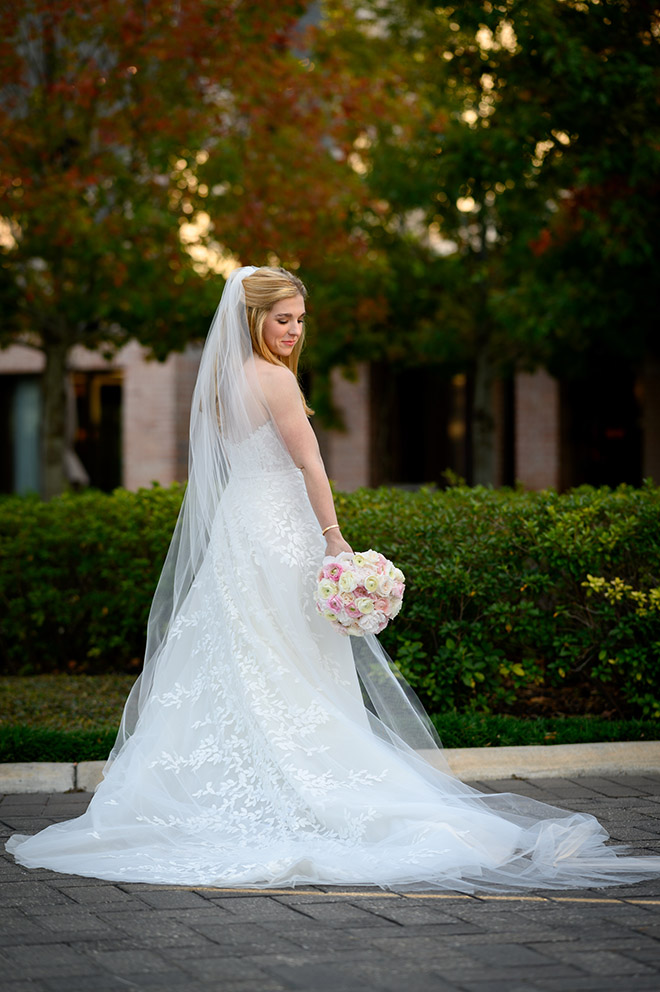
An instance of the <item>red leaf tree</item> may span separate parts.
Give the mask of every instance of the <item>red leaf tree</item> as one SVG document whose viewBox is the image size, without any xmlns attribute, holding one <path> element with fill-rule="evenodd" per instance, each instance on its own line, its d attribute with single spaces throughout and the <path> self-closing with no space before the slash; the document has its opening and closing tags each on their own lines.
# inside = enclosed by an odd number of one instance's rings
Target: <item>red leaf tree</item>
<svg viewBox="0 0 660 992">
<path fill-rule="evenodd" d="M 307 5 L 299 0 L 282 0 L 278 4 L 158 0 L 97 0 L 92 6 L 79 0 L 30 0 L 0 7 L 0 138 L 4 151 L 0 165 L 0 298 L 3 314 L 0 345 L 19 340 L 45 352 L 42 488 L 47 497 L 64 489 L 65 382 L 68 353 L 75 344 L 111 351 L 135 337 L 160 357 L 203 334 L 221 288 L 215 273 L 235 261 L 263 263 L 278 261 L 317 272 L 366 263 L 363 239 L 352 232 L 351 217 L 365 195 L 360 178 L 348 161 L 358 125 L 345 112 L 345 101 L 365 88 L 332 57 L 316 67 L 303 53 L 306 43 L 298 25 Z"/>
</svg>

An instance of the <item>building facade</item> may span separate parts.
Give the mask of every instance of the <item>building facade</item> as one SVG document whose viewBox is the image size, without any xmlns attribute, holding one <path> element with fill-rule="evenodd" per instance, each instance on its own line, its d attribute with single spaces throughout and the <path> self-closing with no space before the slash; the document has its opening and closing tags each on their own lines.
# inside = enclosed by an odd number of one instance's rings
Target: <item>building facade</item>
<svg viewBox="0 0 660 992">
<path fill-rule="evenodd" d="M 174 353 L 163 363 L 147 359 L 145 349 L 131 341 L 111 361 L 81 347 L 74 348 L 70 357 L 69 450 L 66 469 L 74 486 L 91 485 L 108 491 L 120 485 L 130 489 L 149 486 L 155 481 L 163 485 L 187 479 L 188 433 L 190 403 L 202 347 L 190 347 L 183 354 Z M 6 492 L 39 491 L 39 458 L 41 406 L 39 382 L 45 357 L 38 351 L 15 344 L 0 353 L 0 421 L 2 458 L 0 464 L 0 490 Z"/>
<path fill-rule="evenodd" d="M 517 374 L 512 380 L 494 384 L 496 485 L 519 483 L 528 489 L 567 488 L 584 483 L 615 485 L 625 482 L 638 486 L 645 477 L 660 481 L 660 364 L 649 361 L 637 375 L 620 368 L 598 370 L 588 380 L 562 383 L 544 371 Z M 98 353 L 77 347 L 71 354 L 68 471 L 72 486 L 91 485 L 108 491 L 120 485 L 130 489 L 187 479 L 189 409 L 201 351 L 196 345 L 162 363 L 147 359 L 145 349 L 132 341 L 109 362 Z M 388 484 L 412 487 L 427 484 L 444 485 L 451 476 L 471 480 L 469 375 L 451 374 L 436 366 L 398 371 L 386 366 L 362 364 L 350 382 L 336 369 L 332 378 L 334 400 L 347 428 L 343 431 L 316 429 L 327 468 L 338 489 Z M 39 491 L 40 389 L 43 354 L 16 344 L 0 353 L 0 492 Z"/>
</svg>

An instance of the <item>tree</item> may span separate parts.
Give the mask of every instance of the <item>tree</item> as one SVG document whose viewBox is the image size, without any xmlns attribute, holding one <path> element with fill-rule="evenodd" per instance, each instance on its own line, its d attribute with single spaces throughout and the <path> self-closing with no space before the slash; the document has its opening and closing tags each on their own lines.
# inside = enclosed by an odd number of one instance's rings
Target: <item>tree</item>
<svg viewBox="0 0 660 992">
<path fill-rule="evenodd" d="M 659 20 L 655 5 L 644 0 L 514 0 L 463 2 L 440 6 L 420 0 L 360 3 L 362 27 L 398 79 L 400 122 L 390 117 L 365 123 L 363 159 L 376 210 L 365 213 L 364 225 L 370 239 L 388 258 L 387 321 L 407 327 L 405 355 L 395 339 L 389 353 L 399 360 L 452 359 L 473 372 L 473 482 L 494 482 L 492 385 L 494 377 L 541 362 L 552 369 L 585 366 L 595 351 L 638 360 L 653 337 L 656 305 L 647 288 L 658 284 L 658 183 L 660 176 L 660 107 L 657 100 Z"/>
<path fill-rule="evenodd" d="M 348 77 L 332 80 L 332 62 L 321 73 L 299 51 L 305 42 L 297 27 L 307 3 L 289 0 L 276 4 L 157 0 L 99 0 L 92 7 L 80 0 L 28 0 L 22 5 L 3 4 L 0 10 L 0 137 L 5 151 L 0 169 L 0 299 L 3 315 L 0 344 L 19 341 L 44 351 L 43 492 L 47 497 L 64 489 L 65 379 L 68 353 L 76 343 L 111 353 L 134 336 L 161 358 L 204 332 L 219 294 L 215 273 L 238 260 L 262 264 L 275 259 L 319 269 L 323 260 L 340 267 L 364 255 L 364 244 L 346 221 L 362 195 L 354 171 L 345 165 L 351 126 L 340 114 L 342 95 L 355 84 Z"/>
</svg>

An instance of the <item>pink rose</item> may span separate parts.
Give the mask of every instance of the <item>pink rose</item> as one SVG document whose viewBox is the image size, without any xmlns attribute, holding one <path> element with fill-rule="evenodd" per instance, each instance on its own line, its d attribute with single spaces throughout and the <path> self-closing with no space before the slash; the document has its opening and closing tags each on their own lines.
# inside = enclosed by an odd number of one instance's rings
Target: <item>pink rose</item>
<svg viewBox="0 0 660 992">
<path fill-rule="evenodd" d="M 374 609 L 388 615 L 390 611 L 390 604 L 388 600 L 383 598 L 378 598 L 374 600 Z"/>
<path fill-rule="evenodd" d="M 327 604 L 327 608 L 333 612 L 337 614 L 341 612 L 344 607 L 344 603 L 339 595 L 335 594 L 328 599 Z"/>
<path fill-rule="evenodd" d="M 336 582 L 344 571 L 342 565 L 337 562 L 332 562 L 323 566 L 322 573 L 323 577 L 330 579 Z"/>
<path fill-rule="evenodd" d="M 364 633 L 373 634 L 378 634 L 383 630 L 387 622 L 381 614 L 372 613 L 372 614 L 362 617 L 359 622 L 359 626 Z"/>
<path fill-rule="evenodd" d="M 349 617 L 357 619 L 362 616 L 361 611 L 354 602 L 343 605 L 346 613 Z"/>
<path fill-rule="evenodd" d="M 394 596 L 398 598 L 402 598 L 404 590 L 404 584 L 400 582 L 394 582 L 392 590 Z"/>
</svg>

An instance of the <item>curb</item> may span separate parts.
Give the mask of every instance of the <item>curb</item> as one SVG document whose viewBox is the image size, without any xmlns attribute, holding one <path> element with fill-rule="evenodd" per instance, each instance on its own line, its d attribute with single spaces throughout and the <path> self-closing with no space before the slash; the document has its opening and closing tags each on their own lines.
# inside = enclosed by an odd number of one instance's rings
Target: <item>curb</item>
<svg viewBox="0 0 660 992">
<path fill-rule="evenodd" d="M 486 748 L 447 749 L 443 752 L 420 752 L 430 763 L 442 768 L 442 754 L 455 776 L 466 781 L 491 781 L 503 779 L 576 778 L 587 776 L 644 775 L 660 773 L 660 741 L 626 741 L 579 744 L 514 746 Z"/>
<path fill-rule="evenodd" d="M 660 741 L 638 741 L 634 742 L 606 742 L 586 744 L 540 745 L 509 747 L 446 749 L 442 751 L 419 751 L 420 755 L 436 767 L 446 771 L 448 765 L 453 774 L 466 781 L 495 781 L 504 779 L 573 778 L 588 776 L 639 775 L 660 774 Z M 14 763 L 0 764 L 0 794 L 59 793 L 74 791 L 93 791 L 102 779 L 103 761 L 73 763 Z"/>
</svg>

